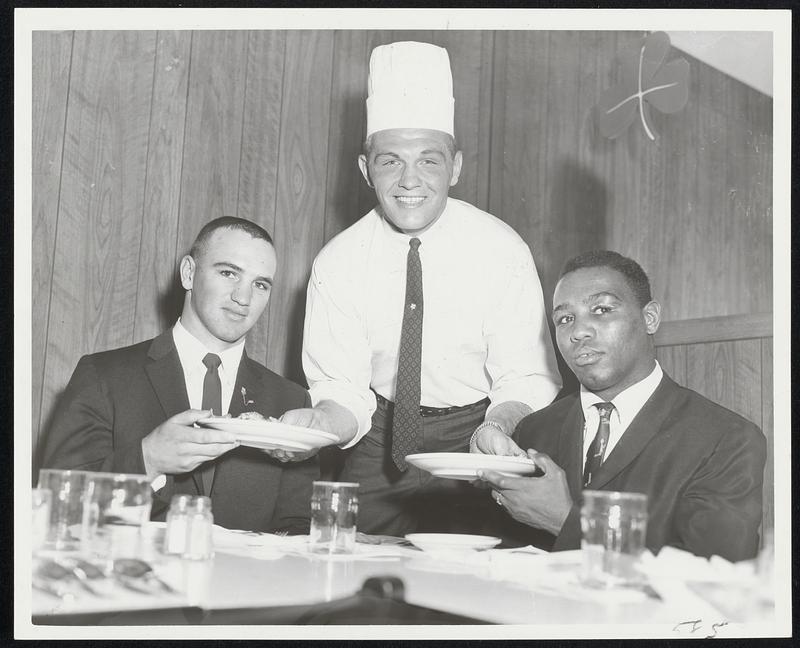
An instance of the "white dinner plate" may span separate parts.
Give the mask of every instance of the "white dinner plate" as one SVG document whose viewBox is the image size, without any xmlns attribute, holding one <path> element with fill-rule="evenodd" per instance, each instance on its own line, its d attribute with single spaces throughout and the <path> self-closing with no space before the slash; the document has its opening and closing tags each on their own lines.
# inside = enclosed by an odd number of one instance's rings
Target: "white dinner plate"
<svg viewBox="0 0 800 648">
<path fill-rule="evenodd" d="M 334 434 L 318 430 L 286 424 L 278 421 L 243 419 L 227 417 L 209 417 L 198 421 L 199 425 L 232 433 L 242 445 L 264 449 L 281 449 L 293 451 L 307 451 L 330 445 L 338 441 L 338 437 Z"/>
<path fill-rule="evenodd" d="M 480 454 L 476 453 L 463 453 L 444 452 L 440 453 L 421 453 L 409 455 L 405 458 L 407 462 L 438 477 L 460 480 L 477 480 L 477 470 L 491 470 L 507 476 L 532 476 L 538 469 L 535 463 L 529 458 Z"/>
<path fill-rule="evenodd" d="M 430 552 L 476 550 L 482 550 L 494 547 L 501 543 L 501 539 L 490 536 L 463 534 L 435 533 L 413 533 L 405 535 L 406 539 L 416 546 L 424 551 Z"/>
</svg>

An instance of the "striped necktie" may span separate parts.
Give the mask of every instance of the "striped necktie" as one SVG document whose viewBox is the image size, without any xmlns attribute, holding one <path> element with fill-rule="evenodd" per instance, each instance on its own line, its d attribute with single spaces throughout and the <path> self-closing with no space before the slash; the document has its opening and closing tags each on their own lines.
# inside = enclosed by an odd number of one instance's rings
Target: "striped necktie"
<svg viewBox="0 0 800 648">
<path fill-rule="evenodd" d="M 610 433 L 610 417 L 615 405 L 609 402 L 595 403 L 598 410 L 600 418 L 596 435 L 587 452 L 583 478 L 583 487 L 587 487 L 592 478 L 596 473 L 603 461 L 607 447 Z"/>
</svg>

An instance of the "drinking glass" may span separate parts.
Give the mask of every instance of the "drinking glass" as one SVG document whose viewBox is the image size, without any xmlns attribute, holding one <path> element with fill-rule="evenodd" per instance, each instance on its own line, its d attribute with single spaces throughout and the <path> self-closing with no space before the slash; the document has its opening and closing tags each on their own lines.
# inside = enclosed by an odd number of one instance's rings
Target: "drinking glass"
<svg viewBox="0 0 800 648">
<path fill-rule="evenodd" d="M 356 522 L 358 507 L 358 483 L 346 482 L 314 481 L 311 502 L 310 546 L 312 552 L 323 554 L 349 554 L 355 552 Z"/>
<path fill-rule="evenodd" d="M 32 550 L 35 552 L 42 548 L 46 541 L 50 520 L 50 515 L 52 504 L 52 491 L 48 489 L 38 488 L 32 488 L 32 524 L 31 528 L 32 546 Z"/>
<path fill-rule="evenodd" d="M 78 549 L 80 542 L 80 528 L 83 512 L 83 495 L 86 484 L 87 471 L 52 469 L 42 469 L 39 474 L 38 489 L 49 490 L 52 494 L 49 521 L 45 538 L 42 548 L 47 550 L 68 551 Z"/>
<path fill-rule="evenodd" d="M 647 520 L 647 498 L 645 494 L 608 491 L 584 490 L 581 510 L 583 582 L 591 587 L 609 587 L 635 584 L 641 581 L 641 576 L 637 568 L 639 559 L 644 549 Z"/>
<path fill-rule="evenodd" d="M 123 557 L 134 558 L 141 557 L 144 550 L 143 544 L 146 539 L 142 533 L 142 529 L 149 519 L 152 502 L 151 480 L 146 475 L 105 473 L 90 473 L 87 477 L 81 531 L 81 551 L 88 557 L 101 560 Z"/>
</svg>

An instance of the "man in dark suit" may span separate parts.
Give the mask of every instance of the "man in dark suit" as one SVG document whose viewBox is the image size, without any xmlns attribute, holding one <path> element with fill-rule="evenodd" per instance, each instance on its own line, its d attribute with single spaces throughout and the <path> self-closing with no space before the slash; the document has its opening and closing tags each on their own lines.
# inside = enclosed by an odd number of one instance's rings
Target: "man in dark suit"
<svg viewBox="0 0 800 648">
<path fill-rule="evenodd" d="M 215 522 L 226 527 L 265 531 L 282 529 L 297 532 L 307 531 L 312 481 L 320 474 L 316 458 L 285 465 L 258 449 L 241 446 L 230 433 L 193 426 L 212 413 L 236 415 L 249 410 L 277 417 L 287 410 L 311 405 L 306 390 L 274 373 L 248 357 L 244 350 L 245 337 L 267 306 L 277 263 L 271 237 L 261 227 L 245 219 L 222 217 L 207 223 L 180 264 L 180 280 L 186 292 L 181 316 L 175 326 L 154 339 L 123 348 L 82 357 L 56 410 L 43 453 L 43 467 L 147 474 L 154 479 L 153 519 L 163 519 L 172 494 L 210 495 Z"/>
<path fill-rule="evenodd" d="M 655 552 L 667 544 L 704 556 L 718 555 L 733 561 L 755 557 L 758 547 L 766 441 L 759 429 L 747 420 L 672 381 L 656 362 L 653 338 L 660 323 L 660 305 L 651 298 L 649 280 L 637 262 L 613 252 L 597 251 L 578 256 L 567 263 L 555 288 L 553 318 L 559 351 L 581 384 L 580 392 L 563 398 L 521 420 L 513 437 L 545 473 L 540 477 L 513 478 L 487 471 L 481 476 L 493 487 L 493 497 L 516 521 L 510 534 L 518 540 L 557 550 L 581 547 L 580 507 L 581 489 L 638 492 L 648 495 L 647 547 Z"/>
</svg>

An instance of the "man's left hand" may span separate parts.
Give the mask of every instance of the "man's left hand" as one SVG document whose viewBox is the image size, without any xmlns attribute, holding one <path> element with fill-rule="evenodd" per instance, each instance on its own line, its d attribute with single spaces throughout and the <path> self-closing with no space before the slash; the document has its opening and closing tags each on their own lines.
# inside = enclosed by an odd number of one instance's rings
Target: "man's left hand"
<svg viewBox="0 0 800 648">
<path fill-rule="evenodd" d="M 543 529 L 557 536 L 573 504 L 569 491 L 564 471 L 546 454 L 528 450 L 528 456 L 544 471 L 544 475 L 537 477 L 509 477 L 493 471 L 478 471 L 478 477 L 491 485 L 493 498 L 508 511 L 511 516 L 518 521 L 533 527 Z"/>
</svg>

